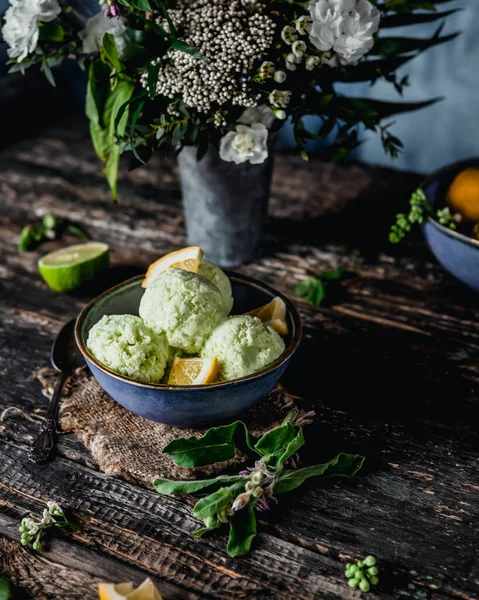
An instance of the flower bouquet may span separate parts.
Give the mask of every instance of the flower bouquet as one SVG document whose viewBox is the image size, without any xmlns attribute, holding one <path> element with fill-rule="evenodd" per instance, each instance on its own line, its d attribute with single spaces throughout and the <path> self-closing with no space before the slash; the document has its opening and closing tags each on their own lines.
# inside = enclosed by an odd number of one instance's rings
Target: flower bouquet
<svg viewBox="0 0 479 600">
<path fill-rule="evenodd" d="M 154 151 L 168 144 L 178 150 L 192 146 L 198 160 L 213 152 L 216 171 L 220 160 L 231 168 L 222 171 L 224 179 L 235 181 L 234 167 L 248 165 L 246 170 L 236 168 L 241 177 L 254 177 L 271 153 L 270 137 L 288 118 L 293 126 L 297 150 L 306 161 L 308 141 L 328 138 L 331 156 L 343 159 L 358 144 L 361 127 L 379 133 L 385 150 L 394 157 L 403 146 L 384 121 L 393 115 L 427 106 L 434 100 L 410 103 L 387 102 L 349 96 L 339 92 L 336 85 L 387 79 L 401 95 L 409 79 L 397 76 L 398 69 L 425 50 L 455 37 L 441 35 L 441 25 L 430 39 L 387 36 L 388 28 L 442 20 L 452 12 L 435 10 L 444 0 L 107 0 L 92 17 L 86 14 L 86 7 L 61 6 L 56 0 L 12 0 L 1 31 L 8 46 L 10 71 L 23 71 L 38 63 L 53 84 L 52 69 L 68 58 L 88 70 L 86 108 L 94 148 L 104 164 L 104 172 L 115 198 L 120 154 L 131 152 L 132 168 L 146 163 Z M 304 116 L 318 116 L 314 130 L 305 127 Z M 238 222 L 238 215 L 223 215 L 224 220 L 233 216 Z"/>
</svg>

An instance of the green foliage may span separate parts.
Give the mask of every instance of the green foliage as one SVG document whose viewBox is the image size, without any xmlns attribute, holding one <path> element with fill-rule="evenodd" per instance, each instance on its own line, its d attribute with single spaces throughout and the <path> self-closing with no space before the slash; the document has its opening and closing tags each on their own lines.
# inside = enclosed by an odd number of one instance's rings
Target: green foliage
<svg viewBox="0 0 479 600">
<path fill-rule="evenodd" d="M 368 592 L 372 586 L 376 586 L 379 582 L 378 573 L 380 572 L 376 566 L 376 558 L 370 554 L 363 560 L 358 560 L 355 564 L 347 563 L 345 573 L 346 578 L 347 576 L 349 588 L 358 588 L 363 592 Z"/>
<path fill-rule="evenodd" d="M 391 227 L 389 237 L 390 243 L 397 243 L 401 241 L 412 228 L 413 224 L 422 224 L 429 217 L 434 218 L 443 225 L 453 230 L 457 229 L 455 218 L 450 212 L 448 207 L 441 209 L 434 209 L 428 202 L 423 190 L 419 188 L 412 193 L 410 200 L 410 209 L 409 213 L 398 213 L 396 216 L 396 222 Z"/>
<path fill-rule="evenodd" d="M 44 509 L 42 518 L 38 521 L 29 517 L 22 519 L 19 529 L 21 536 L 20 541 L 23 546 L 32 545 L 33 550 L 40 550 L 43 536 L 47 533 L 51 533 L 58 528 L 63 529 L 68 528 L 77 531 L 79 530 L 79 526 L 71 522 L 61 507 L 55 502 L 48 501 L 47 504 L 48 508 Z"/>
<path fill-rule="evenodd" d="M 42 243 L 49 240 L 60 239 L 65 233 L 69 233 L 81 239 L 88 239 L 90 234 L 81 226 L 67 219 L 51 214 L 46 214 L 41 221 L 25 226 L 21 231 L 18 242 L 18 250 L 21 252 L 34 250 Z"/>
<path fill-rule="evenodd" d="M 339 280 L 344 274 L 344 270 L 340 268 L 324 272 L 318 276 L 309 277 L 295 285 L 293 289 L 294 294 L 299 297 L 304 297 L 311 305 L 320 306 L 327 297 L 327 290 L 328 282 L 334 282 Z"/>
<path fill-rule="evenodd" d="M 13 600 L 13 596 L 11 587 L 9 581 L 4 577 L 0 577 L 0 600 Z"/>
<path fill-rule="evenodd" d="M 254 468 L 236 476 L 220 475 L 210 480 L 192 481 L 172 481 L 158 478 L 154 483 L 155 489 L 161 494 L 186 493 L 201 496 L 193 510 L 193 514 L 204 521 L 204 526 L 193 534 L 198 538 L 229 523 L 228 554 L 233 557 L 244 555 L 249 551 L 256 532 L 255 506 L 258 502 L 267 503 L 268 497 L 294 490 L 310 477 L 322 478 L 336 476 L 353 477 L 363 465 L 364 457 L 342 453 L 326 463 L 295 470 L 288 467 L 288 461 L 305 443 L 302 429 L 294 424 L 295 413 L 290 413 L 281 425 L 265 433 L 260 439 L 256 440 L 249 434 L 246 425 L 239 421 L 232 424 L 211 429 L 201 437 L 194 436 L 170 443 L 164 450 L 177 464 L 191 467 L 216 463 L 234 457 L 237 451 L 249 450 L 257 456 Z"/>
</svg>

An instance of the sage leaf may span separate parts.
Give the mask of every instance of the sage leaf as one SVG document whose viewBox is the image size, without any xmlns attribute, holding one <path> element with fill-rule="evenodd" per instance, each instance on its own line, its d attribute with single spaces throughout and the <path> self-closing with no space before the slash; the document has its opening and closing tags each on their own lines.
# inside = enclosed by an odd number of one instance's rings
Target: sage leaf
<svg viewBox="0 0 479 600">
<path fill-rule="evenodd" d="M 263 456 L 271 454 L 276 456 L 278 458 L 283 454 L 284 450 L 297 435 L 296 428 L 289 422 L 282 425 L 271 430 L 264 434 L 256 444 L 254 448 L 259 454 Z"/>
<path fill-rule="evenodd" d="M 228 555 L 232 557 L 245 555 L 249 552 L 253 540 L 257 533 L 256 526 L 256 518 L 254 508 L 256 501 L 252 498 L 246 507 L 242 510 L 237 512 L 230 520 L 230 530 L 227 548 Z"/>
<path fill-rule="evenodd" d="M 200 537 L 207 533 L 212 531 L 221 527 L 222 523 L 216 516 L 212 516 L 205 519 L 205 527 L 199 529 L 193 532 L 193 537 Z"/>
<path fill-rule="evenodd" d="M 193 513 L 196 517 L 204 519 L 216 515 L 221 511 L 231 506 L 234 499 L 231 488 L 227 487 L 224 487 L 209 495 L 199 500 L 194 506 Z"/>
<path fill-rule="evenodd" d="M 212 464 L 229 460 L 235 457 L 236 449 L 243 450 L 247 448 L 254 449 L 254 441 L 243 422 L 236 421 L 231 424 L 209 429 L 202 437 L 194 436 L 172 440 L 163 450 L 177 465 L 190 468 Z"/>
<path fill-rule="evenodd" d="M 11 587 L 9 582 L 6 578 L 2 577 L 0 577 L 0 600 L 11 600 L 13 599 Z"/>
<path fill-rule="evenodd" d="M 278 461 L 278 466 L 283 464 L 286 460 L 298 452 L 300 448 L 304 445 L 305 441 L 304 434 L 301 428 L 296 435 L 288 444 L 285 449 L 280 455 Z"/>
<path fill-rule="evenodd" d="M 169 50 L 178 50 L 182 52 L 192 56 L 194 58 L 199 59 L 203 59 L 206 57 L 202 53 L 192 46 L 183 41 L 177 39 L 173 42 L 169 48 Z"/>
<path fill-rule="evenodd" d="M 114 68 L 118 74 L 123 70 L 123 65 L 120 60 L 119 57 L 114 36 L 106 32 L 103 37 L 102 44 L 100 50 L 100 54 L 103 62 Z"/>
<path fill-rule="evenodd" d="M 320 276 L 322 279 L 327 280 L 337 280 L 341 278 L 344 274 L 344 269 L 340 268 L 335 269 L 323 272 Z"/>
<path fill-rule="evenodd" d="M 364 456 L 342 453 L 340 453 L 330 461 L 326 463 L 295 470 L 288 470 L 281 473 L 273 491 L 275 495 L 292 491 L 302 485 L 305 480 L 311 477 L 319 477 L 324 478 L 338 476 L 352 478 L 360 469 L 364 461 Z"/>
<path fill-rule="evenodd" d="M 165 495 L 172 494 L 187 494 L 210 493 L 228 484 L 233 484 L 243 480 L 244 476 L 238 475 L 230 476 L 226 475 L 222 475 L 213 479 L 205 480 L 181 481 L 175 481 L 159 478 L 155 479 L 154 486 L 157 492 Z"/>
</svg>

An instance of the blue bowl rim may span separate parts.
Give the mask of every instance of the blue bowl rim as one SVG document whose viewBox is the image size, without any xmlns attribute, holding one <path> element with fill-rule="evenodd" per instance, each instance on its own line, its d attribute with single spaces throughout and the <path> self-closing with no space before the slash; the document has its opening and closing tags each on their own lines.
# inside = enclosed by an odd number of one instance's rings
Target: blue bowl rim
<svg viewBox="0 0 479 600">
<path fill-rule="evenodd" d="M 465 243 L 475 248 L 479 249 L 479 240 L 476 240 L 464 234 L 449 228 L 443 225 L 436 220 L 429 216 L 427 220 L 428 223 L 447 236 L 458 241 Z M 435 179 L 444 173 L 450 171 L 454 171 L 462 169 L 476 159 L 473 156 L 472 158 L 458 161 L 440 168 L 430 174 L 420 183 L 419 188 L 423 190 Z M 477 159 L 478 165 L 479 168 L 479 159 Z"/>
<path fill-rule="evenodd" d="M 261 378 L 282 365 L 292 356 L 297 349 L 302 339 L 302 325 L 300 317 L 293 303 L 282 293 L 268 285 L 246 275 L 224 270 L 230 280 L 239 282 L 280 297 L 285 303 L 294 325 L 294 335 L 289 345 L 278 359 L 263 369 L 247 376 L 226 381 L 192 386 L 174 386 L 166 384 L 150 384 L 138 381 L 113 371 L 101 363 L 91 354 L 82 340 L 81 331 L 83 323 L 89 311 L 94 307 L 97 302 L 121 287 L 141 281 L 145 276 L 140 275 L 124 281 L 110 288 L 95 298 L 84 307 L 78 316 L 75 323 L 75 341 L 80 351 L 85 359 L 107 375 L 124 382 L 138 387 L 173 392 L 225 388 L 241 384 Z"/>
</svg>

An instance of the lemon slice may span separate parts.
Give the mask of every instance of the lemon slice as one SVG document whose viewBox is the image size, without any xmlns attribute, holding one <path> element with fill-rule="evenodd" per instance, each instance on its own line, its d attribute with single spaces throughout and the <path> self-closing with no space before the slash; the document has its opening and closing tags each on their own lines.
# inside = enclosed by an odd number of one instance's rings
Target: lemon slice
<svg viewBox="0 0 479 600">
<path fill-rule="evenodd" d="M 152 263 L 148 268 L 146 275 L 142 282 L 142 287 L 146 288 L 163 272 L 170 268 L 178 268 L 197 273 L 204 253 L 202 249 L 196 246 L 186 247 L 166 255 Z"/>
<path fill-rule="evenodd" d="M 286 320 L 286 306 L 283 300 L 276 296 L 271 302 L 264 305 L 247 313 L 248 314 L 256 317 L 266 324 L 269 325 L 281 335 L 285 336 L 288 332 L 288 328 Z"/>
<path fill-rule="evenodd" d="M 171 372 L 168 380 L 168 384 L 173 385 L 184 385 L 186 386 L 212 383 L 216 380 L 219 370 L 219 364 L 216 358 L 208 358 L 204 359 L 198 358 L 176 358 L 172 366 Z"/>
<path fill-rule="evenodd" d="M 452 182 L 447 192 L 447 203 L 452 212 L 458 212 L 466 221 L 474 222 L 479 222 L 479 169 L 475 168 L 468 168 L 459 173 Z"/>
<path fill-rule="evenodd" d="M 119 583 L 121 584 L 103 583 L 99 583 L 99 600 L 162 600 L 162 597 L 150 578 L 147 578 L 139 587 L 135 589 L 132 583 Z"/>
<path fill-rule="evenodd" d="M 49 253 L 38 261 L 38 267 L 40 274 L 51 289 L 62 292 L 70 291 L 91 280 L 99 273 L 108 267 L 109 257 L 109 248 L 107 244 L 95 242 L 88 242 L 63 248 Z"/>
<path fill-rule="evenodd" d="M 139 588 L 128 594 L 127 600 L 162 600 L 162 598 L 156 587 L 154 585 L 152 581 L 148 578 L 143 582 Z"/>
<path fill-rule="evenodd" d="M 133 591 L 134 587 L 132 583 L 122 583 L 118 584 L 104 583 L 99 583 L 99 600 L 124 600 L 129 593 Z"/>
</svg>

